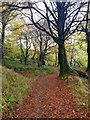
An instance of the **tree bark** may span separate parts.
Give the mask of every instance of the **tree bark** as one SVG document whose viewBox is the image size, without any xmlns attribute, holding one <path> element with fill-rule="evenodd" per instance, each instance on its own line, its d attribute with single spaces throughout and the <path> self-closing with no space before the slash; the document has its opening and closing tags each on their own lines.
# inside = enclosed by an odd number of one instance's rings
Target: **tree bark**
<svg viewBox="0 0 90 120">
<path fill-rule="evenodd" d="M 88 64 L 87 71 L 89 71 L 90 73 L 90 40 L 88 40 L 87 48 L 88 58 Z"/>
<path fill-rule="evenodd" d="M 28 59 L 28 47 L 26 50 L 25 61 L 25 65 L 27 65 Z"/>
<path fill-rule="evenodd" d="M 86 31 L 85 29 L 87 42 L 87 47 L 88 61 L 87 71 L 88 73 L 88 79 L 89 91 L 90 89 L 90 31 L 89 27 L 90 29 L 89 20 L 90 12 L 89 14 L 90 10 L 90 2 L 88 2 L 87 8 L 86 21 Z M 89 96 L 89 100 L 90 102 L 90 98 Z M 90 107 L 90 104 L 89 105 Z"/>
<path fill-rule="evenodd" d="M 4 57 L 4 45 L 5 33 L 5 25 L 2 24 L 2 41 L 1 39 L 2 43 L 1 41 L 2 49 L 2 53 L 1 51 L 2 55 L 2 60 Z"/>
<path fill-rule="evenodd" d="M 58 61 L 60 65 L 60 76 L 62 76 L 67 73 L 69 73 L 71 69 L 70 68 L 67 61 L 66 52 L 65 48 L 64 43 L 60 44 L 58 46 Z"/>
<path fill-rule="evenodd" d="M 22 64 L 25 58 L 24 51 L 23 51 L 21 39 L 20 40 L 20 44 L 21 54 L 20 61 Z"/>
<path fill-rule="evenodd" d="M 90 86 L 90 37 L 87 42 L 88 42 L 87 47 L 88 59 L 88 65 L 87 69 L 88 75 L 88 82 Z M 90 33 L 89 32 L 89 34 L 90 34 Z"/>
<path fill-rule="evenodd" d="M 38 67 L 43 66 L 41 65 L 45 65 L 45 59 L 44 61 L 45 56 L 44 53 L 40 52 L 42 53 L 39 55 Z"/>
</svg>

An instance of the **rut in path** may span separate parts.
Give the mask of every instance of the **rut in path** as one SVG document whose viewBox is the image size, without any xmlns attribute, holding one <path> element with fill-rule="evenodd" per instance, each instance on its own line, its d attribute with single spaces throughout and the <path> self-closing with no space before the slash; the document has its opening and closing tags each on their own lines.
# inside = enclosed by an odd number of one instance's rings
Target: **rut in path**
<svg viewBox="0 0 90 120">
<path fill-rule="evenodd" d="M 33 87 L 31 91 L 26 100 L 25 99 L 22 107 L 16 109 L 15 116 L 21 118 L 21 117 L 26 118 L 80 118 L 82 117 L 87 118 L 87 110 L 81 111 L 79 111 L 79 109 L 72 94 L 71 93 L 66 82 L 62 80 L 58 77 L 58 72 L 57 74 L 53 74 L 44 76 L 40 78 L 34 82 L 33 83 Z"/>
</svg>

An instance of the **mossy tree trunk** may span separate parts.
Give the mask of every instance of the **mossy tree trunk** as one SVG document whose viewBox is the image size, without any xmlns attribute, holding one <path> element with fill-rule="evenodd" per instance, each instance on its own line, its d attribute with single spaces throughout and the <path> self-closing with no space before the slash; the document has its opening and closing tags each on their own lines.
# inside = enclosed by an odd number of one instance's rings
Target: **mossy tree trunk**
<svg viewBox="0 0 90 120">
<path fill-rule="evenodd" d="M 66 56 L 66 52 L 65 48 L 64 43 L 60 44 L 58 46 L 58 62 L 60 66 L 60 76 L 64 76 L 62 75 L 69 73 L 71 69 L 68 64 L 67 57 Z"/>
</svg>

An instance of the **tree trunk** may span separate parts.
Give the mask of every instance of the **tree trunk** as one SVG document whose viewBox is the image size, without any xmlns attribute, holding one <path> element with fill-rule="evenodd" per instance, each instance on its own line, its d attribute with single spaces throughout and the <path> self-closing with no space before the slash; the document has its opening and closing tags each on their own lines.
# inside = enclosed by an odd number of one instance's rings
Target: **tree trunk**
<svg viewBox="0 0 90 120">
<path fill-rule="evenodd" d="M 87 26 L 86 29 L 87 27 L 86 32 L 87 45 L 87 49 L 88 59 L 88 63 L 86 72 L 88 72 L 88 82 L 90 87 L 90 31 L 89 33 Z M 87 25 L 88 27 L 88 22 L 86 23 Z"/>
<path fill-rule="evenodd" d="M 27 64 L 27 57 L 25 55 L 25 59 L 24 62 L 26 66 Z"/>
<path fill-rule="evenodd" d="M 27 65 L 28 59 L 28 49 L 26 49 L 25 61 L 25 65 Z"/>
<path fill-rule="evenodd" d="M 2 40 L 0 40 L 0 60 L 2 60 Z"/>
<path fill-rule="evenodd" d="M 88 55 L 88 65 L 87 69 L 88 75 L 88 81 L 90 86 L 90 40 L 88 39 L 87 51 Z"/>
<path fill-rule="evenodd" d="M 86 39 L 87 39 L 87 54 L 88 54 L 88 66 L 87 66 L 87 72 L 88 72 L 88 85 L 89 85 L 89 91 L 90 91 L 90 23 L 89 23 L 89 16 L 90 16 L 90 13 L 89 12 L 90 12 L 90 2 L 88 2 L 88 6 L 87 6 L 87 14 L 86 14 L 86 31 L 85 32 L 86 32 Z M 90 101 L 90 97 L 89 97 L 89 101 Z M 89 106 L 90 106 L 90 103 L 89 103 Z M 89 95 L 90 96 L 90 95 Z"/>
<path fill-rule="evenodd" d="M 45 56 L 42 52 L 39 57 L 38 66 L 39 67 L 43 65 L 45 65 L 45 59 L 44 61 Z"/>
<path fill-rule="evenodd" d="M 90 40 L 88 40 L 87 50 L 88 56 L 88 64 L 87 71 L 90 71 Z"/>
<path fill-rule="evenodd" d="M 71 69 L 70 68 L 67 61 L 66 52 L 65 48 L 64 43 L 63 44 L 59 44 L 58 47 L 58 62 L 60 65 L 60 76 L 62 76 L 67 73 L 69 73 Z"/>
<path fill-rule="evenodd" d="M 5 25 L 2 25 L 2 41 L 1 46 L 2 44 L 2 51 L 1 49 L 2 53 L 1 51 L 2 55 L 2 60 L 4 57 L 4 45 L 5 33 Z"/>
<path fill-rule="evenodd" d="M 22 64 L 25 58 L 24 52 L 23 49 L 21 39 L 20 40 L 20 46 L 21 52 L 20 61 Z"/>
</svg>

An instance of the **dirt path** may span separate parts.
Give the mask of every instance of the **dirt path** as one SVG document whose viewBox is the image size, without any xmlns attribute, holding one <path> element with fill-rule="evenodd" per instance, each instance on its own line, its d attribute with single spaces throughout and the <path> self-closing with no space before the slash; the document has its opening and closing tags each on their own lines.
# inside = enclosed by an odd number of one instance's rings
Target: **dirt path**
<svg viewBox="0 0 90 120">
<path fill-rule="evenodd" d="M 59 78 L 58 77 L 58 72 L 57 74 L 53 74 L 44 76 L 37 80 L 32 84 L 34 84 L 32 90 L 27 98 L 24 102 L 22 107 L 17 109 L 16 108 L 16 113 L 15 117 L 22 118 L 20 117 L 27 118 L 87 118 L 88 114 L 87 110 L 81 111 L 79 109 L 74 100 L 74 98 L 69 89 L 67 83 Z"/>
</svg>

